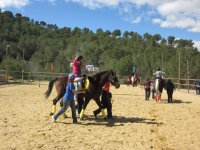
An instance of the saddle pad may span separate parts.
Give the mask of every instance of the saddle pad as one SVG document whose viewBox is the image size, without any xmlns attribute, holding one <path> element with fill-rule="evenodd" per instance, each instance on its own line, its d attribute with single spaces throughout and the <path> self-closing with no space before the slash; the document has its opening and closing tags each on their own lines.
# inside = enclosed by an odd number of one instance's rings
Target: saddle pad
<svg viewBox="0 0 200 150">
<path fill-rule="evenodd" d="M 90 80 L 86 79 L 84 87 L 86 88 L 79 87 L 81 88 L 78 90 L 84 90 L 88 89 L 89 85 L 89 81 Z M 77 82 L 74 82 L 74 86 L 77 87 Z"/>
</svg>

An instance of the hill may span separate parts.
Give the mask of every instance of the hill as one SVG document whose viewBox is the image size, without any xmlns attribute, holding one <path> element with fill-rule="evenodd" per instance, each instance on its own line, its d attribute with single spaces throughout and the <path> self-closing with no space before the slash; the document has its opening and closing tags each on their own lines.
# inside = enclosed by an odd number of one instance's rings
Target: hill
<svg viewBox="0 0 200 150">
<path fill-rule="evenodd" d="M 83 55 L 87 64 L 92 64 L 98 67 L 102 70 L 112 68 L 121 75 L 127 75 L 131 74 L 133 66 L 137 66 L 137 71 L 141 76 L 146 77 L 152 76 L 152 72 L 158 66 L 163 67 L 167 77 L 178 77 L 179 57 L 180 56 L 181 77 L 187 77 L 187 59 L 189 63 L 190 78 L 200 78 L 199 71 L 200 73 L 200 54 L 194 46 L 193 40 L 177 39 L 172 35 L 165 39 L 159 34 L 152 35 L 147 33 L 141 35 L 133 31 L 130 32 L 126 31 L 123 33 L 118 29 L 111 31 L 108 30 L 104 31 L 100 28 L 94 32 L 87 28 L 80 29 L 78 26 L 72 29 L 67 27 L 59 28 L 55 25 L 51 24 L 47 24 L 43 21 L 36 21 L 19 13 L 13 14 L 9 11 L 0 11 L 0 69 L 5 69 L 8 67 L 9 70 L 21 70 L 23 66 L 26 71 L 51 71 L 51 66 L 54 66 L 54 72 L 69 72 L 70 68 L 69 64 L 75 56 L 76 51 L 80 51 L 81 55 Z"/>
</svg>

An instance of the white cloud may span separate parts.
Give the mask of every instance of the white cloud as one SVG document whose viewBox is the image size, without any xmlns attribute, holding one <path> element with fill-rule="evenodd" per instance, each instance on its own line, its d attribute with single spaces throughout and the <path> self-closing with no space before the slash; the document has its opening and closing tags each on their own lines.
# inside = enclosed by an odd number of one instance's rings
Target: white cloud
<svg viewBox="0 0 200 150">
<path fill-rule="evenodd" d="M 78 3 L 85 7 L 92 9 L 100 8 L 105 7 L 114 7 L 118 5 L 120 4 L 118 3 L 122 0 L 64 0 L 67 2 L 73 2 Z"/>
<path fill-rule="evenodd" d="M 158 18 L 154 18 L 153 20 L 152 18 L 152 22 L 156 24 L 160 24 L 162 21 L 162 20 Z"/>
<path fill-rule="evenodd" d="M 132 18 L 132 22 L 133 24 L 141 22 L 141 17 L 140 16 Z"/>
<path fill-rule="evenodd" d="M 193 41 L 194 43 L 194 47 L 198 47 L 197 48 L 200 53 L 200 41 Z"/>
<path fill-rule="evenodd" d="M 144 20 L 149 20 L 149 17 L 152 21 L 152 22 L 166 28 L 179 28 L 187 30 L 191 32 L 200 32 L 200 10 L 199 8 L 200 4 L 200 0 L 64 0 L 67 2 L 71 2 L 79 4 L 90 9 L 99 9 L 105 7 L 111 8 L 118 9 L 120 14 L 126 20 L 132 23 L 138 23 Z M 25 6 L 28 5 L 31 0 L 0 0 L 0 8 L 11 7 L 15 7 L 20 8 Z M 57 0 L 34 0 L 37 1 L 47 1 L 53 3 L 51 4 L 55 4 Z"/>
<path fill-rule="evenodd" d="M 21 8 L 22 7 L 26 6 L 29 2 L 29 0 L 0 0 L 0 8 L 13 7 Z"/>
<path fill-rule="evenodd" d="M 131 15 L 132 16 L 140 18 L 140 21 L 134 21 L 130 19 L 128 20 L 133 23 L 139 22 L 143 19 L 151 18 L 153 23 L 159 24 L 162 27 L 169 28 L 169 27 L 185 29 L 191 32 L 200 32 L 200 10 L 199 8 L 200 4 L 200 0 L 146 0 L 64 0 L 67 2 L 73 2 L 78 3 L 83 6 L 91 9 L 95 9 L 105 7 L 109 7 L 119 9 L 121 14 L 122 12 L 125 16 L 127 13 L 127 15 L 129 19 Z M 140 17 L 136 11 L 145 11 Z M 132 12 L 131 9 L 135 9 Z M 141 10 L 145 8 L 146 6 L 145 10 Z M 156 14 L 156 18 L 154 18 L 155 16 Z"/>
<path fill-rule="evenodd" d="M 48 0 L 49 2 L 55 4 L 56 0 Z"/>
<path fill-rule="evenodd" d="M 186 29 L 189 31 L 196 32 L 200 32 L 200 26 L 199 24 L 200 20 L 200 16 L 198 15 L 200 12 L 199 8 L 200 4 L 200 1 L 198 0 L 176 0 L 172 1 L 164 1 L 155 7 L 159 15 L 160 14 L 163 19 L 162 21 L 158 23 L 161 27 L 174 27 L 179 28 Z"/>
</svg>

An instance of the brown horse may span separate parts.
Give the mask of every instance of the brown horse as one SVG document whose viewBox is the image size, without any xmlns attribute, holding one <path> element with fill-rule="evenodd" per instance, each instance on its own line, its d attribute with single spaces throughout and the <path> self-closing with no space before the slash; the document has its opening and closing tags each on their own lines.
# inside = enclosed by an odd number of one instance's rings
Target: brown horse
<svg viewBox="0 0 200 150">
<path fill-rule="evenodd" d="M 78 94 L 78 113 L 80 114 L 80 118 L 82 119 L 84 114 L 84 110 L 85 110 L 88 104 L 91 99 L 95 99 L 94 100 L 98 106 L 102 111 L 103 115 L 105 115 L 103 109 L 103 107 L 100 102 L 100 97 L 102 90 L 102 88 L 107 81 L 109 81 L 115 88 L 119 88 L 120 86 L 116 73 L 113 72 L 113 70 L 108 70 L 110 71 L 104 71 L 88 77 L 89 82 L 89 86 L 88 87 L 85 91 L 85 93 L 82 93 Z M 47 91 L 45 93 L 45 97 L 48 98 L 52 90 L 54 83 L 55 83 L 57 93 L 57 97 L 53 99 L 53 110 L 51 114 L 52 115 L 54 114 L 56 110 L 55 107 L 57 102 L 64 96 L 66 88 L 67 82 L 67 77 L 61 77 L 50 81 L 49 84 Z M 84 100 L 85 97 L 85 102 Z"/>
<path fill-rule="evenodd" d="M 137 77 L 132 76 L 131 79 L 133 88 L 134 87 L 136 87 L 141 84 L 140 83 L 141 80 L 139 76 Z"/>
</svg>

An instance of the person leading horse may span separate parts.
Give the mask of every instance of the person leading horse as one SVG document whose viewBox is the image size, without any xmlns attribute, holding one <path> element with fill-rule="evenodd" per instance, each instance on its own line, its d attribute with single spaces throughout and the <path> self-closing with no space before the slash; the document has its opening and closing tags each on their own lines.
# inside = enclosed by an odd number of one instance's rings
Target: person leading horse
<svg viewBox="0 0 200 150">
<path fill-rule="evenodd" d="M 80 114 L 80 118 L 83 118 L 84 112 L 90 100 L 93 99 L 97 104 L 102 111 L 102 113 L 104 113 L 103 108 L 100 102 L 100 96 L 102 91 L 102 87 L 103 87 L 105 83 L 109 81 L 115 88 L 119 88 L 120 86 L 118 79 L 115 72 L 113 70 L 110 70 L 106 71 L 100 72 L 92 76 L 88 76 L 89 83 L 87 88 L 85 91 L 85 93 L 78 93 L 78 113 Z M 45 93 L 45 98 L 47 98 L 49 97 L 52 90 L 54 84 L 55 84 L 57 95 L 53 100 L 53 109 L 50 115 L 56 114 L 55 113 L 56 109 L 56 104 L 64 95 L 67 84 L 66 79 L 69 77 L 60 77 L 50 81 L 49 84 L 47 91 Z M 85 99 L 85 100 L 82 99 L 86 98 Z"/>
</svg>

